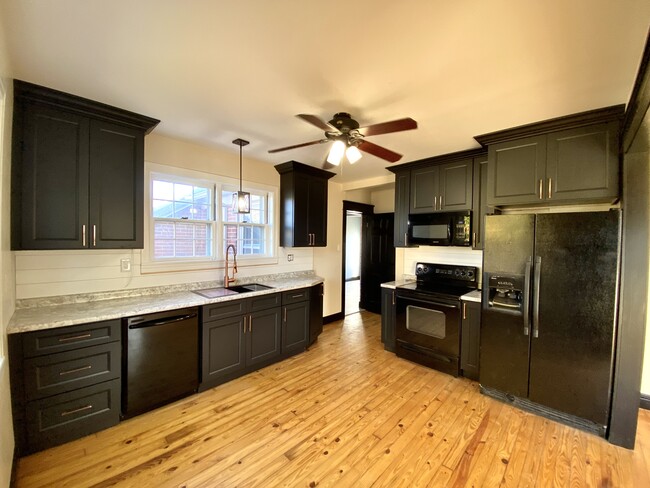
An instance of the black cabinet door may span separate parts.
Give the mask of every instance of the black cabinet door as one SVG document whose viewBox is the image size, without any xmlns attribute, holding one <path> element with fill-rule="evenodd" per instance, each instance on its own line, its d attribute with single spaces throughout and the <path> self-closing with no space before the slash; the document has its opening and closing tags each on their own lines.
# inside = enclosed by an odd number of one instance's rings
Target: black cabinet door
<svg viewBox="0 0 650 488">
<path fill-rule="evenodd" d="M 280 307 L 276 308 L 255 312 L 247 316 L 248 323 L 246 343 L 247 350 L 246 354 L 247 358 L 247 365 L 249 366 L 269 360 L 280 355 L 281 351 L 281 337 L 282 331 L 281 326 Z"/>
<path fill-rule="evenodd" d="M 471 379 L 478 380 L 479 376 L 479 361 L 480 339 L 480 322 L 481 306 L 479 302 L 465 301 L 462 301 L 462 319 L 461 342 L 461 368 L 464 376 Z"/>
<path fill-rule="evenodd" d="M 546 179 L 544 191 L 546 198 L 552 202 L 556 200 L 601 199 L 614 199 L 618 196 L 619 185 L 618 122 L 600 124 L 550 133 L 547 140 L 547 158 Z"/>
<path fill-rule="evenodd" d="M 438 209 L 444 211 L 471 210 L 472 206 L 472 187 L 473 161 L 470 159 L 444 164 L 439 166 L 439 184 Z"/>
<path fill-rule="evenodd" d="M 307 345 L 308 337 L 309 315 L 309 301 L 304 301 L 283 306 L 282 339 L 282 353 L 285 354 L 303 351 Z"/>
<path fill-rule="evenodd" d="M 410 171 L 396 174 L 395 183 L 395 197 L 394 220 L 394 247 L 407 247 L 408 218 L 410 202 Z"/>
<path fill-rule="evenodd" d="M 323 283 L 311 287 L 310 290 L 309 323 L 309 341 L 308 346 L 314 343 L 323 330 Z"/>
<path fill-rule="evenodd" d="M 395 249 L 392 243 L 394 232 L 394 214 L 389 213 L 363 215 L 362 223 L 363 229 L 361 263 L 360 308 L 375 313 L 381 313 L 381 283 L 394 280 L 395 260 Z"/>
<path fill-rule="evenodd" d="M 395 331 L 396 313 L 395 290 L 388 288 L 382 288 L 381 328 L 381 339 L 384 344 L 384 348 L 389 351 L 395 352 L 395 345 L 396 335 Z"/>
<path fill-rule="evenodd" d="M 488 164 L 487 155 L 483 158 L 474 158 L 473 206 L 472 225 L 472 248 L 478 250 L 482 250 L 484 241 L 484 218 L 487 213 L 491 213 L 495 210 L 487 205 L 487 180 Z"/>
<path fill-rule="evenodd" d="M 291 213 L 283 225 L 291 227 L 287 234 L 290 238 L 289 241 L 281 245 L 292 247 L 306 247 L 311 245 L 310 202 L 310 176 L 294 172 L 293 174 L 289 175 L 292 187 L 292 196 L 290 201 L 283 203 L 291 207 Z"/>
<path fill-rule="evenodd" d="M 232 374 L 244 369 L 246 365 L 246 344 L 244 340 L 244 316 L 240 315 L 203 323 L 202 328 L 202 383 L 207 384 L 216 383 L 221 378 Z"/>
<path fill-rule="evenodd" d="M 14 237 L 14 249 L 73 249 L 86 247 L 88 234 L 88 160 L 89 123 L 88 119 L 68 112 L 26 103 L 22 132 L 22 159 L 19 154 L 14 155 L 14 171 L 19 171 L 21 183 L 19 202 L 14 201 L 13 218 L 20 221 L 20 243 Z"/>
<path fill-rule="evenodd" d="M 92 120 L 90 126 L 90 248 L 143 248 L 143 241 L 144 138 L 143 131 L 105 122 Z"/>
<path fill-rule="evenodd" d="M 546 162 L 546 135 L 539 135 L 490 145 L 488 149 L 488 184 L 487 203 L 491 206 L 538 203 L 544 200 L 544 186 Z"/>
<path fill-rule="evenodd" d="M 328 188 L 328 181 L 310 176 L 308 180 L 309 195 L 308 202 L 308 211 L 309 233 L 311 236 L 311 246 L 324 247 L 327 245 L 327 226 Z"/>
<path fill-rule="evenodd" d="M 415 169 L 411 171 L 410 192 L 410 202 L 409 213 L 427 213 L 439 210 L 439 200 L 440 196 L 439 185 L 440 166 L 433 165 L 428 167 L 419 169 Z"/>
</svg>

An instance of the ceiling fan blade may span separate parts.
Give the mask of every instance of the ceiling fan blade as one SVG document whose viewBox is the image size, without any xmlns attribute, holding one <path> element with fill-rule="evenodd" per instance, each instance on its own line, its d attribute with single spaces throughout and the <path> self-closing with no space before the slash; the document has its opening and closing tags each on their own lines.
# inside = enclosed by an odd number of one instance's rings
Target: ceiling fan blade
<svg viewBox="0 0 650 488">
<path fill-rule="evenodd" d="M 417 129 L 417 122 L 409 117 L 397 120 L 381 123 L 359 128 L 359 131 L 365 136 L 371 136 L 414 129 Z"/>
<path fill-rule="evenodd" d="M 299 114 L 296 116 L 307 122 L 325 131 L 337 131 L 337 129 L 328 123 L 324 121 L 318 117 L 314 115 L 306 114 Z"/>
<path fill-rule="evenodd" d="M 392 163 L 396 162 L 402 158 L 402 155 L 392 151 L 388 149 L 378 145 L 365 140 L 359 144 L 358 149 L 388 161 Z"/>
<path fill-rule="evenodd" d="M 330 141 L 327 139 L 320 139 L 318 140 L 309 142 L 290 146 L 274 149 L 267 151 L 270 153 L 275 153 L 287 150 L 299 148 L 317 144 L 324 143 Z"/>
</svg>

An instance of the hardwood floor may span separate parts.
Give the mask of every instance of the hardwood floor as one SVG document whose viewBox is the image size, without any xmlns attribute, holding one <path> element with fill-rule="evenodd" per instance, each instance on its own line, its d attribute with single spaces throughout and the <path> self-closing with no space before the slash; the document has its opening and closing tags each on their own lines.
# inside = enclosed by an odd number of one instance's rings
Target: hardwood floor
<svg viewBox="0 0 650 488">
<path fill-rule="evenodd" d="M 650 486 L 650 411 L 640 411 L 636 450 L 630 451 L 614 446 L 597 437 L 518 410 L 480 394 L 477 383 L 443 374 L 401 359 L 383 350 L 380 341 L 380 317 L 364 312 L 326 326 L 323 334 L 308 352 L 203 393 L 133 419 L 97 434 L 19 460 L 17 487 L 103 487 L 108 486 L 149 487 L 215 487 L 246 486 L 363 487 L 370 486 L 409 487 L 424 486 L 441 487 L 635 487 Z"/>
</svg>

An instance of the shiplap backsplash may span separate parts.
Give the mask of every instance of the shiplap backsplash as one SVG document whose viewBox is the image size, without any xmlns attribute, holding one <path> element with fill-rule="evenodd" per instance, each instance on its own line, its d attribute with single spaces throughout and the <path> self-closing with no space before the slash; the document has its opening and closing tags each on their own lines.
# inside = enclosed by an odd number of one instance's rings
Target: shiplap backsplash
<svg viewBox="0 0 650 488">
<path fill-rule="evenodd" d="M 400 274 L 398 268 L 396 277 L 402 274 L 413 275 L 415 271 L 415 266 L 417 262 L 423 262 L 445 264 L 451 264 L 471 266 L 476 266 L 479 270 L 479 280 L 481 279 L 482 257 L 483 253 L 469 248 L 458 247 L 428 246 L 421 246 L 417 248 L 403 248 L 402 271 Z"/>
<path fill-rule="evenodd" d="M 16 298 L 21 299 L 129 289 L 207 281 L 222 280 L 224 273 L 223 267 L 203 270 L 197 270 L 184 272 L 140 273 L 141 250 L 80 250 L 78 251 L 24 251 L 16 252 Z M 313 270 L 313 249 L 305 248 L 278 248 L 277 264 L 247 266 L 240 260 L 236 278 L 240 279 L 253 276 L 280 273 Z M 121 272 L 120 267 L 120 259 L 131 259 L 131 272 Z M 286 257 L 290 253 L 295 257 L 290 263 Z"/>
</svg>

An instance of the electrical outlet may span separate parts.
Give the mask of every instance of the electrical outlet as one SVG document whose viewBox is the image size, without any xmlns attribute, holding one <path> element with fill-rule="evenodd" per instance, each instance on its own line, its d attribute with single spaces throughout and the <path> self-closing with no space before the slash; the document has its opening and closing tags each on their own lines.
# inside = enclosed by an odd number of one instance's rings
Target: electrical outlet
<svg viewBox="0 0 650 488">
<path fill-rule="evenodd" d="M 287 254 L 287 260 L 290 262 L 294 260 L 294 254 Z"/>
<path fill-rule="evenodd" d="M 125 258 L 120 260 L 121 273 L 122 272 L 127 272 L 131 271 L 131 259 L 129 258 Z"/>
</svg>

